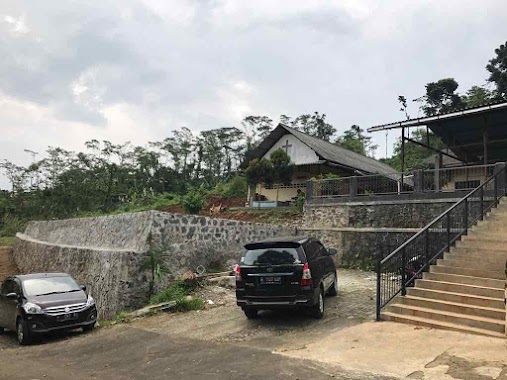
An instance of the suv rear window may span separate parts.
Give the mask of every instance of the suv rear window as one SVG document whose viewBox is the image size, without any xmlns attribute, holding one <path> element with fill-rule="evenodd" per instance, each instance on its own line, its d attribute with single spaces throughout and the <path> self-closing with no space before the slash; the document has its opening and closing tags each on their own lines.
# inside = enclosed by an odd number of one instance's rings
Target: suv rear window
<svg viewBox="0 0 507 380">
<path fill-rule="evenodd" d="M 272 247 L 270 248 L 260 248 L 247 250 L 241 260 L 241 263 L 245 265 L 276 265 L 297 264 L 301 263 L 297 249 L 288 247 Z"/>
</svg>

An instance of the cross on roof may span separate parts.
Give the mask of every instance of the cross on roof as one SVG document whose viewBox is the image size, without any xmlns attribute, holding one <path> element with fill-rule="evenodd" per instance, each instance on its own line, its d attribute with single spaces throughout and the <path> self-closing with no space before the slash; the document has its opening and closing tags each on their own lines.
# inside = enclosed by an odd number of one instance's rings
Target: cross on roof
<svg viewBox="0 0 507 380">
<path fill-rule="evenodd" d="M 293 147 L 292 146 L 292 144 L 289 144 L 288 138 L 286 141 L 286 145 L 282 145 L 282 147 L 288 155 L 288 152 L 289 148 Z"/>
</svg>

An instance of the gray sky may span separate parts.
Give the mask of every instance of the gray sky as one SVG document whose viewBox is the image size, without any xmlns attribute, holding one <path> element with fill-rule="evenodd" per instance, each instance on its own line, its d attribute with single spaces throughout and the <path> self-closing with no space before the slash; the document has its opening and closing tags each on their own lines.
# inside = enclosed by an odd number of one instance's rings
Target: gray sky
<svg viewBox="0 0 507 380">
<path fill-rule="evenodd" d="M 403 119 L 396 99 L 401 93 L 411 100 L 423 94 L 425 83 L 447 77 L 455 77 L 463 93 L 472 85 L 485 83 L 487 61 L 493 57 L 494 49 L 507 40 L 507 2 L 503 0 L 278 0 L 195 0 L 151 0 L 51 1 L 1 0 L 0 12 L 0 157 L 25 165 L 32 159 L 23 149 L 43 152 L 48 145 L 73 150 L 83 149 L 86 139 L 105 139 L 118 143 L 129 141 L 137 145 L 167 137 L 171 130 L 185 126 L 195 131 L 226 126 L 239 126 L 240 120 L 247 115 L 266 115 L 276 118 L 281 114 L 294 116 L 315 111 L 327 113 L 329 122 L 341 132 L 356 123 L 362 127 Z M 372 135 L 380 146 L 376 156 L 385 156 L 385 134 Z M 419 113 L 414 102 L 408 110 L 413 118 Z M 391 144 L 395 136 L 393 131 L 389 137 Z"/>
</svg>

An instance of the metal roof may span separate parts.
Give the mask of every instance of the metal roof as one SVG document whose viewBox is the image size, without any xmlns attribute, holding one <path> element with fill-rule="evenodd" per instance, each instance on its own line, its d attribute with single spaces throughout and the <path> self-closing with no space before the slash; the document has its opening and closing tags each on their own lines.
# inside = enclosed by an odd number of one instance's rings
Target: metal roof
<svg viewBox="0 0 507 380">
<path fill-rule="evenodd" d="M 369 132 L 379 131 L 407 127 L 427 126 L 435 135 L 439 137 L 449 150 L 455 153 L 458 158 L 469 163 L 483 162 L 485 153 L 488 163 L 492 163 L 507 160 L 507 102 L 501 102 L 436 115 L 381 125 L 369 128 Z M 486 135 L 487 150 L 484 149 L 484 139 Z"/>
<path fill-rule="evenodd" d="M 262 158 L 276 142 L 282 137 L 287 134 L 291 134 L 313 150 L 319 157 L 319 159 L 329 162 L 348 170 L 359 172 L 358 174 L 393 174 L 397 172 L 389 166 L 374 159 L 351 151 L 336 145 L 315 137 L 310 136 L 304 133 L 284 125 L 280 123 L 261 143 L 254 151 L 252 155 L 255 158 Z M 247 162 L 242 165 L 246 166 Z"/>
</svg>

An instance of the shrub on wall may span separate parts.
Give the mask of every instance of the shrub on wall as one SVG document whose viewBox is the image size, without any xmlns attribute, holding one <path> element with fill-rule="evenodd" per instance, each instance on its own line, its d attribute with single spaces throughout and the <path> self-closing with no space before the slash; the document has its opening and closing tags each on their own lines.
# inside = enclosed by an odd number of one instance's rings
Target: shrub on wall
<svg viewBox="0 0 507 380">
<path fill-rule="evenodd" d="M 192 190 L 183 197 L 182 205 L 186 212 L 190 214 L 198 214 L 204 206 L 205 199 L 202 193 L 198 190 Z"/>
</svg>

